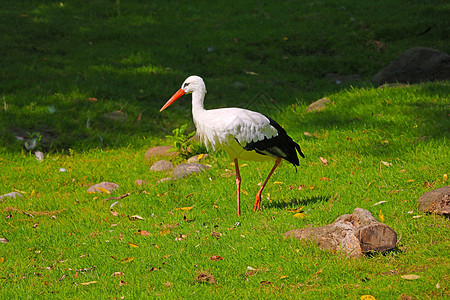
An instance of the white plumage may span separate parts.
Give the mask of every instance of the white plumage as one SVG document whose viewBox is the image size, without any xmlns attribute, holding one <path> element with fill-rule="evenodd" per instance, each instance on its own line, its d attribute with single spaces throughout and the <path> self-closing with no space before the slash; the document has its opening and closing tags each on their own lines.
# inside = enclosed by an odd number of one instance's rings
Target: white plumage
<svg viewBox="0 0 450 300">
<path fill-rule="evenodd" d="M 282 127 L 273 120 L 262 114 L 249 110 L 238 108 L 228 108 L 205 110 L 203 105 L 206 92 L 206 87 L 202 78 L 198 76 L 190 76 L 183 83 L 181 87 L 167 102 L 160 111 L 164 110 L 179 98 L 185 94 L 192 93 L 192 112 L 197 134 L 205 145 L 214 149 L 221 148 L 227 152 L 230 157 L 234 160 L 236 171 L 236 175 L 238 206 L 238 213 L 240 216 L 240 185 L 241 179 L 238 164 L 238 159 L 262 161 L 262 160 L 275 159 L 275 164 L 256 196 L 254 210 L 259 209 L 262 191 L 273 172 L 280 163 L 283 158 L 298 167 L 299 163 L 297 152 L 304 157 L 298 144 L 293 141 L 286 133 Z"/>
</svg>

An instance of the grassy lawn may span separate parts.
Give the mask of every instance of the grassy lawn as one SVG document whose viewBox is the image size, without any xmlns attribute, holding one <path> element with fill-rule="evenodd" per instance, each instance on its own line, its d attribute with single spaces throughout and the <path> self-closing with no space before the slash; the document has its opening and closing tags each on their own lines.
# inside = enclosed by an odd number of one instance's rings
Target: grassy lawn
<svg viewBox="0 0 450 300">
<path fill-rule="evenodd" d="M 445 1 L 368 1 L 243 1 L 232 4 L 228 1 L 42 1 L 4 1 L 0 3 L 0 53 L 0 195 L 16 191 L 24 197 L 3 199 L 1 205 L 0 237 L 10 241 L 0 244 L 0 292 L 3 298 L 131 299 L 161 296 L 167 298 L 358 299 L 365 294 L 381 299 L 441 299 L 449 296 L 449 218 L 419 213 L 415 202 L 425 191 L 449 185 L 449 82 L 431 83 L 380 89 L 369 84 L 370 77 L 403 51 L 414 46 L 432 47 L 449 53 L 449 4 Z M 280 165 L 265 190 L 261 211 L 252 212 L 254 196 L 272 164 L 241 161 L 242 187 L 242 217 L 236 215 L 234 167 L 220 149 L 201 162 L 212 166 L 207 171 L 176 181 L 157 182 L 167 173 L 151 172 L 144 153 L 152 146 L 168 144 L 164 137 L 184 124 L 194 131 L 190 110 L 190 97 L 186 96 L 161 114 L 159 109 L 188 76 L 194 74 L 202 76 L 207 84 L 206 108 L 242 106 L 271 115 L 300 145 L 306 156 L 297 172 L 287 163 Z M 392 251 L 356 260 L 322 251 L 315 244 L 283 239 L 283 233 L 291 229 L 320 226 L 333 222 L 338 216 L 352 212 L 357 206 L 368 210 L 398 233 L 398 246 Z M 40 163 L 16 136 L 41 136 L 38 147 L 47 157 Z M 110 194 L 87 194 L 88 186 L 104 181 L 117 183 L 120 188 Z M 306 106 L 325 95 L 333 103 L 321 113 L 305 113 Z M 336 83 L 329 74 L 358 75 L 356 81 Z M 105 114 L 122 111 L 127 120 L 116 121 L 105 118 Z M 303 207 L 304 218 L 295 218 L 289 209 Z M 417 280 L 405 280 L 402 275 L 419 275 Z M 139 179 L 147 181 L 145 185 L 134 184 Z M 174 163 L 183 163 L 183 158 L 173 158 Z M 129 193 L 123 199 L 108 199 Z"/>
</svg>

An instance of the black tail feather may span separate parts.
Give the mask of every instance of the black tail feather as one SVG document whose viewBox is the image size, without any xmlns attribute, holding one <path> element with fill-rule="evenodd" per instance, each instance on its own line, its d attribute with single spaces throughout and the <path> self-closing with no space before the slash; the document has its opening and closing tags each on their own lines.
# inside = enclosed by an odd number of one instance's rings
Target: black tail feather
<svg viewBox="0 0 450 300">
<path fill-rule="evenodd" d="M 270 118 L 266 116 L 270 120 L 270 125 L 274 127 L 277 131 L 279 135 L 269 138 L 267 138 L 261 141 L 253 142 L 247 144 L 244 149 L 251 151 L 252 150 L 264 155 L 269 155 L 275 157 L 279 157 L 291 163 L 295 166 L 300 166 L 298 155 L 297 157 L 297 151 L 301 157 L 305 157 L 299 146 L 292 138 L 288 136 L 286 132 L 277 122 Z"/>
</svg>

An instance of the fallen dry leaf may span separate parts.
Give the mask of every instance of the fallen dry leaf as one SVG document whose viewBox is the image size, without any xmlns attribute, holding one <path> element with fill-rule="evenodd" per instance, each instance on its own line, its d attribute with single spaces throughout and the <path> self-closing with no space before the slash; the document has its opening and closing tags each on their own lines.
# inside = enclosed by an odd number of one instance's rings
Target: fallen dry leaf
<svg viewBox="0 0 450 300">
<path fill-rule="evenodd" d="M 120 286 L 126 285 L 128 283 L 123 281 L 124 280 L 120 280 L 119 285 Z"/>
<path fill-rule="evenodd" d="M 187 238 L 187 235 L 180 234 L 179 236 L 175 238 L 175 241 L 182 241 Z"/>
<path fill-rule="evenodd" d="M 298 218 L 304 218 L 306 215 L 303 213 L 297 213 L 293 215 L 293 217 Z"/>
<path fill-rule="evenodd" d="M 128 245 L 133 248 L 138 248 L 139 246 L 140 245 L 130 242 L 128 242 Z"/>
<path fill-rule="evenodd" d="M 184 207 L 176 208 L 175 210 L 187 211 L 191 210 L 194 206 L 189 206 L 191 207 Z"/>
<path fill-rule="evenodd" d="M 97 187 L 95 188 L 101 192 L 108 194 L 110 194 L 110 191 L 102 187 Z"/>
<path fill-rule="evenodd" d="M 362 295 L 360 298 L 360 300 L 376 300 L 376 298 L 371 295 Z"/>
<path fill-rule="evenodd" d="M 388 167 L 393 165 L 391 164 L 393 163 L 384 162 L 386 161 L 381 161 L 382 164 Z"/>
<path fill-rule="evenodd" d="M 414 274 L 411 274 L 407 275 L 402 275 L 401 278 L 408 280 L 416 280 L 420 278 L 420 276 Z"/>
<path fill-rule="evenodd" d="M 138 215 L 134 215 L 128 218 L 131 220 L 144 220 L 144 218 Z"/>
<path fill-rule="evenodd" d="M 97 283 L 97 281 L 91 281 L 89 282 L 79 283 L 84 286 Z"/>
<path fill-rule="evenodd" d="M 132 257 L 127 257 L 123 258 L 120 262 L 121 263 L 128 263 L 134 260 L 136 258 Z"/>
<path fill-rule="evenodd" d="M 320 157 L 321 162 L 326 165 L 328 166 L 328 164 L 327 159 L 326 159 L 322 157 Z"/>
<path fill-rule="evenodd" d="M 117 277 L 122 276 L 125 274 L 122 272 L 115 272 L 110 276 L 113 277 Z"/>
<path fill-rule="evenodd" d="M 140 113 L 134 124 L 134 127 L 138 126 L 141 121 L 142 115 L 142 113 Z"/>
<path fill-rule="evenodd" d="M 212 256 L 208 259 L 212 261 L 222 260 L 224 259 L 220 256 L 215 255 L 213 256 Z"/>
<path fill-rule="evenodd" d="M 433 188 L 433 183 L 431 183 L 427 181 L 426 180 L 423 184 L 423 187 L 428 188 Z"/>
<path fill-rule="evenodd" d="M 378 215 L 380 222 L 384 222 L 384 214 L 383 216 L 382 211 L 381 208 Z"/>
<path fill-rule="evenodd" d="M 134 234 L 145 236 L 149 236 L 153 235 L 149 232 L 144 230 L 139 230 L 137 231 L 139 232 Z"/>
<path fill-rule="evenodd" d="M 0 240 L 1 243 L 9 243 L 9 240 L 5 238 L 1 237 Z"/>
</svg>

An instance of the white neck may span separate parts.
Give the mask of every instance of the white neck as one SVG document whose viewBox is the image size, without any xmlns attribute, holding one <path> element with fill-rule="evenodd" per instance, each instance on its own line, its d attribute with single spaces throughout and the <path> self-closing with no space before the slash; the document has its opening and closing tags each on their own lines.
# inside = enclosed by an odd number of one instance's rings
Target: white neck
<svg viewBox="0 0 450 300">
<path fill-rule="evenodd" d="M 201 88 L 197 90 L 195 90 L 192 94 L 192 110 L 193 116 L 195 119 L 197 115 L 202 112 L 205 111 L 204 106 L 204 98 L 206 93 L 206 89 L 205 88 Z"/>
</svg>

